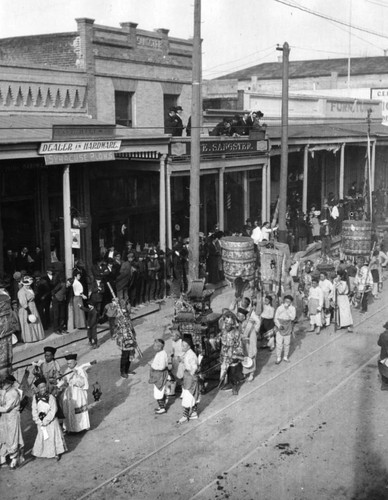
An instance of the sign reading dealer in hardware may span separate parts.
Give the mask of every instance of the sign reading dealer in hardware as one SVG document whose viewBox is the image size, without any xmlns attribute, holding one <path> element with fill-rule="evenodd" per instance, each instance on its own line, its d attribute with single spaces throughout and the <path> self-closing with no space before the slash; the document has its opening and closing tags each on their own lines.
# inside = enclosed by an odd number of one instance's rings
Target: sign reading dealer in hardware
<svg viewBox="0 0 388 500">
<path fill-rule="evenodd" d="M 86 153 L 87 152 L 117 151 L 120 149 L 121 144 L 120 140 L 102 140 L 100 141 L 85 141 L 63 142 L 52 142 L 42 143 L 39 150 L 39 154 L 45 155 L 52 154 Z"/>
</svg>

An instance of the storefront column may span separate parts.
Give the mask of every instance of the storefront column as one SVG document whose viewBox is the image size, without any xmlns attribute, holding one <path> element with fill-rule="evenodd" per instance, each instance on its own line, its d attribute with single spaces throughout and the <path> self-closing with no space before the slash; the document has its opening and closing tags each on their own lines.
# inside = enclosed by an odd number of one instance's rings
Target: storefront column
<svg viewBox="0 0 388 500">
<path fill-rule="evenodd" d="M 344 142 L 341 146 L 340 155 L 340 162 L 339 183 L 339 199 L 343 199 L 344 197 L 344 185 L 345 155 L 345 144 Z"/>
<path fill-rule="evenodd" d="M 375 169 L 376 149 L 376 141 L 373 141 L 372 143 L 371 162 L 370 182 L 371 186 L 371 191 L 374 191 L 375 187 Z"/>
<path fill-rule="evenodd" d="M 268 220 L 267 217 L 267 165 L 263 165 L 262 168 L 262 202 L 261 211 L 262 213 L 261 218 L 261 222 L 262 224 Z"/>
<path fill-rule="evenodd" d="M 304 153 L 303 172 L 303 184 L 302 205 L 302 209 L 303 213 L 307 214 L 307 203 L 308 181 L 308 163 L 309 145 L 306 145 L 304 149 Z"/>
<path fill-rule="evenodd" d="M 165 165 L 166 155 L 162 155 L 160 159 L 160 169 L 159 202 L 159 245 L 160 247 L 165 253 L 166 249 L 166 178 Z"/>
<path fill-rule="evenodd" d="M 243 175 L 243 201 L 244 221 L 244 225 L 249 216 L 249 189 L 248 172 L 244 170 Z"/>
<path fill-rule="evenodd" d="M 171 199 L 171 172 L 170 159 L 167 160 L 166 177 L 166 198 L 167 220 L 167 244 L 168 248 L 172 249 L 172 222 Z"/>
<path fill-rule="evenodd" d="M 70 165 L 65 165 L 63 171 L 63 210 L 64 232 L 64 246 L 65 268 L 66 279 L 70 279 L 72 276 L 73 261 L 72 263 L 72 247 L 71 224 L 71 216 L 70 209 L 71 205 L 70 176 Z M 67 328 L 68 332 L 74 331 L 74 324 L 73 305 L 69 302 L 68 313 L 68 323 Z"/>
<path fill-rule="evenodd" d="M 270 157 L 268 157 L 267 168 L 267 176 L 266 174 L 267 182 L 267 209 L 268 219 L 270 219 L 271 215 L 271 166 Z"/>
<path fill-rule="evenodd" d="M 224 179 L 224 168 L 220 168 L 219 171 L 219 186 L 218 193 L 219 191 L 218 202 L 218 219 L 219 229 L 220 231 L 224 231 Z"/>
</svg>

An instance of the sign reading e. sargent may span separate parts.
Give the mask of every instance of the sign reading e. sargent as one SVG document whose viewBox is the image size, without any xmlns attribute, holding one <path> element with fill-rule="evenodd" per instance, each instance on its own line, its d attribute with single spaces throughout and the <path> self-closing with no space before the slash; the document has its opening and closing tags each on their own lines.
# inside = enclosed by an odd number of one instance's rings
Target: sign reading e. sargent
<svg viewBox="0 0 388 500">
<path fill-rule="evenodd" d="M 201 141 L 200 144 L 200 155 L 213 155 L 241 153 L 241 154 L 257 152 L 264 152 L 268 151 L 268 140 L 243 140 L 233 139 L 235 140 Z M 190 143 L 186 143 L 186 154 L 190 154 Z"/>
<path fill-rule="evenodd" d="M 90 152 L 113 151 L 119 151 L 121 144 L 121 140 L 100 140 L 98 141 L 83 141 L 61 142 L 50 142 L 42 143 L 39 150 L 39 154 L 47 155 L 50 154 L 62 154 L 77 153 Z"/>
</svg>

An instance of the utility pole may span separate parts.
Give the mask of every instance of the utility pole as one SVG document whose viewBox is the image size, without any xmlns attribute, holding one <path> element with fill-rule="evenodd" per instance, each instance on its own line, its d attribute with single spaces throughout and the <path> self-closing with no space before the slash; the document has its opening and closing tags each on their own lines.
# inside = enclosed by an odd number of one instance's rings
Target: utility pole
<svg viewBox="0 0 388 500">
<path fill-rule="evenodd" d="M 287 211 L 287 192 L 288 170 L 288 84 L 289 62 L 289 56 L 290 50 L 289 45 L 286 41 L 281 48 L 279 45 L 276 50 L 279 50 L 283 52 L 282 73 L 282 105 L 281 128 L 281 161 L 280 176 L 279 199 L 279 223 L 278 228 L 279 241 L 283 243 L 287 243 L 286 211 Z"/>
<path fill-rule="evenodd" d="M 201 0 L 194 0 L 194 21 L 193 54 L 192 87 L 191 140 L 191 159 L 190 182 L 190 218 L 189 241 L 189 279 L 190 287 L 193 280 L 198 279 L 199 261 L 199 239 L 200 205 L 200 134 L 201 100 Z"/>
</svg>

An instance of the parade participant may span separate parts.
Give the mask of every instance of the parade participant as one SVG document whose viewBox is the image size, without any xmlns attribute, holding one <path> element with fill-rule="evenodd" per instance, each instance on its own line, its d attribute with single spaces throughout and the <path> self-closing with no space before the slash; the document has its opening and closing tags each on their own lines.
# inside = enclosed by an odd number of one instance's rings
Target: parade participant
<svg viewBox="0 0 388 500">
<path fill-rule="evenodd" d="M 231 311 L 225 310 L 223 316 L 222 328 L 219 337 L 221 342 L 220 357 L 221 368 L 220 375 L 220 382 L 219 387 L 223 390 L 227 390 L 232 389 L 234 395 L 238 395 L 239 389 L 241 384 L 244 379 L 241 362 L 244 358 L 242 345 L 241 334 L 236 316 Z"/>
<path fill-rule="evenodd" d="M 154 409 L 156 414 L 162 414 L 166 413 L 166 386 L 168 374 L 168 356 L 164 349 L 165 343 L 163 339 L 156 339 L 153 344 L 153 348 L 156 353 L 151 363 L 149 363 L 150 367 L 150 372 L 149 383 L 154 385 L 154 397 L 158 404 L 158 408 Z"/>
<path fill-rule="evenodd" d="M 55 359 L 56 348 L 49 346 L 43 348 L 44 354 L 44 359 L 32 363 L 33 369 L 33 373 L 36 379 L 44 378 L 46 380 L 47 388 L 50 394 L 56 396 L 58 392 L 57 385 L 57 380 L 60 375 L 60 367 L 58 363 Z"/>
<path fill-rule="evenodd" d="M 268 342 L 264 347 L 268 347 L 272 351 L 275 347 L 275 336 L 274 327 L 275 325 L 274 320 L 275 310 L 272 304 L 272 297 L 268 295 L 264 299 L 264 303 L 262 312 L 260 316 L 261 320 L 261 324 L 259 332 Z"/>
<path fill-rule="evenodd" d="M 333 293 L 333 285 L 331 281 L 327 279 L 327 272 L 321 272 L 319 278 L 319 286 L 323 293 L 323 297 L 324 301 L 322 311 L 322 325 L 327 327 L 330 326 L 331 313 L 330 298 Z"/>
<path fill-rule="evenodd" d="M 370 271 L 372 276 L 373 282 L 372 291 L 372 295 L 374 299 L 378 299 L 379 285 L 381 273 L 381 264 L 380 255 L 379 257 L 380 251 L 377 249 L 375 249 L 372 256 L 370 263 Z"/>
<path fill-rule="evenodd" d="M 115 333 L 117 346 L 121 349 L 120 372 L 122 378 L 128 378 L 129 374 L 133 374 L 136 372 L 130 372 L 130 366 L 135 357 L 135 353 L 137 344 L 136 339 L 136 335 L 130 316 L 130 312 L 125 308 L 120 307 L 117 312 L 116 326 Z"/>
<path fill-rule="evenodd" d="M 199 366 L 199 362 L 197 357 L 193 350 L 189 340 L 186 339 L 182 341 L 182 347 L 183 355 L 181 359 L 181 363 L 183 367 L 182 403 L 183 411 L 183 416 L 179 419 L 177 423 L 181 424 L 191 420 L 198 419 L 197 406 L 200 396 L 198 376 L 197 374 Z"/>
<path fill-rule="evenodd" d="M 183 366 L 181 362 L 184 352 L 182 346 L 182 342 L 181 333 L 177 327 L 172 329 L 172 346 L 170 358 L 171 358 L 171 372 L 175 380 L 175 390 L 170 393 L 169 396 L 174 396 L 178 389 L 181 389 L 183 376 Z"/>
<path fill-rule="evenodd" d="M 96 309 L 92 303 L 88 303 L 86 308 L 82 304 L 78 304 L 79 309 L 80 309 L 87 313 L 87 333 L 89 341 L 90 346 L 94 349 L 98 348 L 97 328 L 99 317 L 98 313 Z"/>
<path fill-rule="evenodd" d="M 369 269 L 366 264 L 363 256 L 357 256 L 357 273 L 354 280 L 355 291 L 357 295 L 361 301 L 361 313 L 366 313 L 368 308 L 368 302 L 370 293 L 372 289 L 373 283 L 373 279 Z"/>
<path fill-rule="evenodd" d="M 257 341 L 257 334 L 260 327 L 260 321 L 257 323 L 254 316 L 255 314 L 253 310 L 249 312 L 246 308 L 239 307 L 237 313 L 237 317 L 241 325 L 241 337 L 243 349 L 243 352 L 246 358 L 250 358 L 253 362 L 247 364 L 247 368 L 243 366 L 243 374 L 247 380 L 249 382 L 253 381 L 255 371 L 256 371 Z"/>
<path fill-rule="evenodd" d="M 322 326 L 322 311 L 324 303 L 324 298 L 322 289 L 319 286 L 319 280 L 313 276 L 312 281 L 311 280 L 312 285 L 309 291 L 308 298 L 308 312 L 310 319 L 310 324 L 311 326 L 308 332 L 313 332 L 314 330 L 317 335 L 319 334 Z"/>
<path fill-rule="evenodd" d="M 73 299 L 74 321 L 74 327 L 78 329 L 86 328 L 86 323 L 84 311 L 81 306 L 83 306 L 83 299 L 86 300 L 86 295 L 82 292 L 84 291 L 83 286 L 81 282 L 81 272 L 77 270 L 74 274 L 74 277 L 72 285 L 73 292 L 74 294 Z"/>
<path fill-rule="evenodd" d="M 25 275 L 21 282 L 23 287 L 18 292 L 18 300 L 20 305 L 19 312 L 19 316 L 21 327 L 22 341 L 26 343 L 39 341 L 44 339 L 44 332 L 37 308 L 35 302 L 35 295 L 31 287 L 34 278 Z"/>
<path fill-rule="evenodd" d="M 349 299 L 349 287 L 348 287 L 346 271 L 340 269 L 337 273 L 337 277 L 334 282 L 334 289 L 332 292 L 332 298 L 334 298 L 336 303 L 335 305 L 337 309 L 337 327 L 342 328 L 347 327 L 349 333 L 353 331 L 353 319 L 352 317 Z"/>
<path fill-rule="evenodd" d="M 276 349 L 277 357 L 276 364 L 280 364 L 282 360 L 282 351 L 283 353 L 283 359 L 285 362 L 289 362 L 288 356 L 290 347 L 291 337 L 296 316 L 296 312 L 295 308 L 292 304 L 293 300 L 293 296 L 287 295 L 283 298 L 283 302 L 277 309 L 275 313 L 274 321 L 276 329 Z"/>
<path fill-rule="evenodd" d="M 67 448 L 58 419 L 56 416 L 57 410 L 57 405 L 55 397 L 49 391 L 45 378 L 38 378 L 34 383 L 37 391 L 32 400 L 32 417 L 37 426 L 37 434 L 31 454 L 38 458 L 54 458 L 59 461 L 59 456 L 67 450 Z"/>
<path fill-rule="evenodd" d="M 378 361 L 378 368 L 381 378 L 381 390 L 388 390 L 388 321 L 383 326 L 384 332 L 380 334 L 377 344 L 381 347 L 380 355 L 380 359 Z"/>
<path fill-rule="evenodd" d="M 75 433 L 90 429 L 90 423 L 88 409 L 88 396 L 87 392 L 89 387 L 88 378 L 85 368 L 95 363 L 95 361 L 81 366 L 77 366 L 77 354 L 70 354 L 65 357 L 67 364 L 67 370 L 62 379 L 62 383 L 65 388 L 61 397 L 63 411 L 65 419 L 63 427 L 65 431 Z"/>
<path fill-rule="evenodd" d="M 11 375 L 7 375 L 3 381 L 2 386 L 2 391 L 0 391 L 0 466 L 6 463 L 7 455 L 11 460 L 10 467 L 15 468 L 24 461 L 22 450 L 24 446 L 24 442 L 22 434 L 20 419 L 20 408 L 21 394 L 19 390 L 14 387 L 15 378 Z"/>
</svg>

